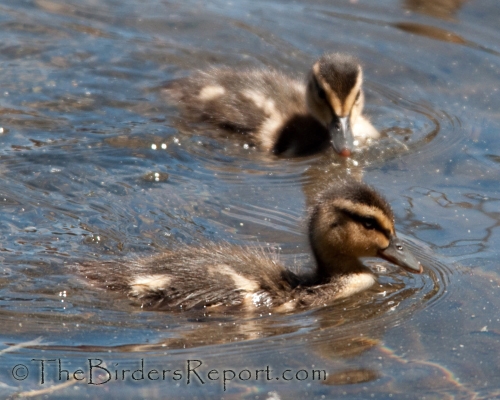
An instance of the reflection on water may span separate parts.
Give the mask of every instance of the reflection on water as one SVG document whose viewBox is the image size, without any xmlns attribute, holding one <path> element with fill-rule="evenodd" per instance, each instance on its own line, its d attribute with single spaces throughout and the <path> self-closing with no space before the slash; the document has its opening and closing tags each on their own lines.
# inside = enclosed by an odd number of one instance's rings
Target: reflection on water
<svg viewBox="0 0 500 400">
<path fill-rule="evenodd" d="M 156 1 L 136 2 L 35 0 L 27 3 L 8 0 L 0 4 L 0 88 L 0 258 L 0 321 L 3 330 L 0 351 L 0 393 L 5 396 L 37 389 L 31 396 L 100 397 L 103 389 L 126 398 L 148 397 L 206 398 L 388 398 L 388 394 L 420 397 L 492 398 L 498 391 L 498 302 L 499 195 L 500 150 L 497 138 L 500 125 L 497 82 L 500 68 L 495 0 L 473 5 L 464 1 L 434 2 L 384 0 L 380 3 L 348 2 L 331 5 L 319 1 L 296 3 L 242 1 L 237 4 Z M 398 230 L 426 267 L 423 275 L 407 275 L 378 260 L 366 260 L 380 280 L 371 290 L 328 306 L 292 314 L 252 316 L 233 314 L 211 316 L 195 312 L 175 314 L 141 310 L 125 298 L 90 287 L 71 268 L 78 260 L 106 261 L 152 255 L 161 250 L 208 241 L 275 248 L 291 269 L 305 269 L 310 262 L 303 218 L 314 197 L 333 179 L 362 179 L 375 186 L 394 207 Z M 245 146 L 244 141 L 210 135 L 204 126 L 186 127 L 175 108 L 165 103 L 159 92 L 165 83 L 209 66 L 273 67 L 299 76 L 323 51 L 351 52 L 363 61 L 366 86 L 366 114 L 384 137 L 374 146 L 361 148 L 349 161 L 335 156 L 332 152 L 296 159 L 279 159 Z M 136 370 L 144 358 L 145 368 L 185 369 L 187 360 L 202 360 L 204 377 L 210 369 L 271 369 L 275 371 L 326 370 L 326 380 L 232 380 L 224 393 L 221 381 L 200 383 L 115 380 L 99 387 L 58 379 L 56 363 L 48 367 L 47 386 L 41 385 L 33 358 L 61 359 L 63 369 L 88 371 L 88 358 L 102 359 L 108 368 Z M 13 368 L 21 363 L 31 369 L 27 378 L 13 377 Z"/>
<path fill-rule="evenodd" d="M 402 22 L 394 24 L 394 26 L 404 31 L 418 35 L 424 36 L 438 40 L 460 44 L 467 44 L 467 41 L 459 35 L 452 32 L 435 27 L 416 23 L 408 22 Z"/>
<path fill-rule="evenodd" d="M 454 18 L 455 14 L 459 11 L 463 4 L 465 4 L 467 0 L 404 0 L 404 7 L 410 10 L 421 13 L 429 15 L 437 18 L 448 19 Z"/>
</svg>

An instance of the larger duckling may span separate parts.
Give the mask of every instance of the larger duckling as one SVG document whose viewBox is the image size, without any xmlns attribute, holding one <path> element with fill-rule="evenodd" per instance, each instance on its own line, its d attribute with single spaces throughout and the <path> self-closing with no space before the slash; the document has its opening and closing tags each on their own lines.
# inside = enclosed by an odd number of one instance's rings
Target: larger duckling
<svg viewBox="0 0 500 400">
<path fill-rule="evenodd" d="M 85 271 L 88 277 L 98 281 L 109 289 L 122 291 L 145 307 L 173 310 L 183 310 L 195 308 L 225 309 L 229 306 L 251 311 L 262 309 L 272 309 L 276 311 L 287 311 L 302 307 L 323 305 L 337 299 L 347 297 L 371 287 L 377 281 L 374 273 L 359 260 L 363 257 L 381 257 L 413 273 L 422 273 L 422 267 L 396 235 L 391 207 L 371 188 L 362 182 L 337 183 L 320 196 L 309 217 L 309 239 L 316 266 L 315 272 L 305 275 L 298 275 L 285 268 L 273 254 L 265 251 L 239 247 L 226 244 L 182 249 L 178 251 L 167 252 L 149 259 L 141 259 L 120 264 L 114 263 L 85 265 Z"/>
<path fill-rule="evenodd" d="M 306 84 L 271 69 L 251 69 L 240 71 L 227 68 L 215 69 L 196 73 L 190 77 L 171 82 L 165 90 L 169 98 L 175 101 L 189 118 L 201 121 L 206 121 L 224 129 L 249 134 L 257 146 L 264 150 L 278 155 L 297 156 L 309 154 L 320 151 L 331 145 L 336 152 L 343 156 L 350 156 L 356 141 L 361 142 L 370 138 L 379 138 L 379 133 L 362 114 L 364 103 L 364 96 L 362 88 L 363 74 L 360 64 L 354 57 L 344 54 L 334 53 L 324 55 L 315 62 L 309 73 Z"/>
</svg>

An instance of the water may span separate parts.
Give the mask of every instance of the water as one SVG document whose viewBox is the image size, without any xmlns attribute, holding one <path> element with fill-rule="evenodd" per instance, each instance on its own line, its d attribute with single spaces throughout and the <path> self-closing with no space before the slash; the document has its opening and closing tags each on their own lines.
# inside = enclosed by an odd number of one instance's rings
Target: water
<svg viewBox="0 0 500 400">
<path fill-rule="evenodd" d="M 0 6 L 0 177 L 0 258 L 0 391 L 2 397 L 32 391 L 35 397 L 92 397 L 97 396 L 193 398 L 388 398 L 462 398 L 498 396 L 500 369 L 496 356 L 500 348 L 498 249 L 500 245 L 499 222 L 500 123 L 498 17 L 497 1 L 401 1 L 299 2 L 93 1 L 4 1 Z M 140 310 L 120 296 L 89 287 L 73 265 L 80 260 L 111 260 L 138 255 L 148 256 L 161 249 L 207 241 L 275 247 L 290 266 L 298 269 L 310 262 L 302 219 L 314 195 L 332 179 L 347 176 L 366 179 L 383 193 L 395 209 L 397 230 L 413 247 L 427 269 L 421 276 L 403 274 L 389 264 L 376 259 L 369 262 L 380 272 L 379 285 L 360 295 L 327 307 L 285 315 L 244 316 L 236 314 L 208 316 L 196 312 L 173 314 Z M 328 154 L 292 160 L 277 159 L 243 147 L 243 141 L 218 139 L 205 134 L 204 127 L 187 129 L 176 110 L 163 101 L 159 90 L 167 81 L 213 65 L 272 66 L 297 75 L 305 72 L 317 55 L 327 50 L 351 52 L 362 60 L 365 70 L 368 115 L 384 136 L 381 142 L 344 163 Z M 91 364 L 94 381 L 103 385 L 88 384 Z M 66 382 L 67 374 L 83 380 Z"/>
</svg>

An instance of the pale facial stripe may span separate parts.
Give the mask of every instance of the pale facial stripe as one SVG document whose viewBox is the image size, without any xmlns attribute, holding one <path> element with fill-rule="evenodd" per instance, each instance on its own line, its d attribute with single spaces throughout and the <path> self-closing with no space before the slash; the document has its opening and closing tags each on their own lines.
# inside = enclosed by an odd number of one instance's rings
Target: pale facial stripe
<svg viewBox="0 0 500 400">
<path fill-rule="evenodd" d="M 342 105 L 340 100 L 336 94 L 321 76 L 319 62 L 316 62 L 313 67 L 313 71 L 314 75 L 318 82 L 325 91 L 333 110 L 337 116 L 342 117 Z"/>
<path fill-rule="evenodd" d="M 344 102 L 344 109 L 343 111 L 347 114 L 345 115 L 349 114 L 355 103 L 357 94 L 358 94 L 361 89 L 363 78 L 362 70 L 359 67 L 358 72 L 358 74 L 356 80 L 356 82 L 349 94 L 346 98 Z"/>
<path fill-rule="evenodd" d="M 393 221 L 380 209 L 376 207 L 365 205 L 367 204 L 356 203 L 349 200 L 343 199 L 338 199 L 333 203 L 335 207 L 345 210 L 349 213 L 353 214 L 358 215 L 362 217 L 374 218 L 383 229 L 391 234 L 394 234 L 394 230 Z"/>
<path fill-rule="evenodd" d="M 337 116 L 341 118 L 349 115 L 354 104 L 356 100 L 357 93 L 360 91 L 362 84 L 363 77 L 361 68 L 358 67 L 358 74 L 356 78 L 356 82 L 343 103 L 342 103 L 337 94 L 331 87 L 323 78 L 320 73 L 319 61 L 313 65 L 313 72 L 316 78 L 326 93 L 333 110 Z"/>
</svg>

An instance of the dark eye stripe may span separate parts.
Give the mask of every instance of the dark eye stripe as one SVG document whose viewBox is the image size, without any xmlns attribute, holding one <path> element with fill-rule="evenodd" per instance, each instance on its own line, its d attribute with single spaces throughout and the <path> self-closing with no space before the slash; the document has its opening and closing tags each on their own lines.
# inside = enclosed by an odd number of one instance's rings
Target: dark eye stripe
<svg viewBox="0 0 500 400">
<path fill-rule="evenodd" d="M 318 93 L 319 98 L 323 100 L 326 100 L 326 95 L 325 91 L 319 84 L 319 83 L 314 75 L 313 77 L 313 81 L 316 89 Z"/>
<path fill-rule="evenodd" d="M 359 98 L 361 93 L 361 90 L 359 90 L 356 96 L 355 100 L 356 102 Z"/>
<path fill-rule="evenodd" d="M 317 80 L 316 76 L 312 75 L 313 81 L 313 83 L 315 87 L 318 92 L 318 96 L 322 99 L 330 111 L 332 117 L 332 121 L 334 119 L 338 119 L 337 115 L 334 110 L 328 99 L 326 97 L 326 93 L 324 89 L 320 86 L 318 81 Z"/>
<path fill-rule="evenodd" d="M 353 220 L 362 225 L 367 229 L 373 230 L 377 230 L 383 234 L 389 239 L 391 234 L 389 231 L 382 227 L 376 218 L 369 216 L 364 216 L 354 213 L 349 210 L 343 209 L 339 211 L 341 211 L 348 216 Z"/>
</svg>

